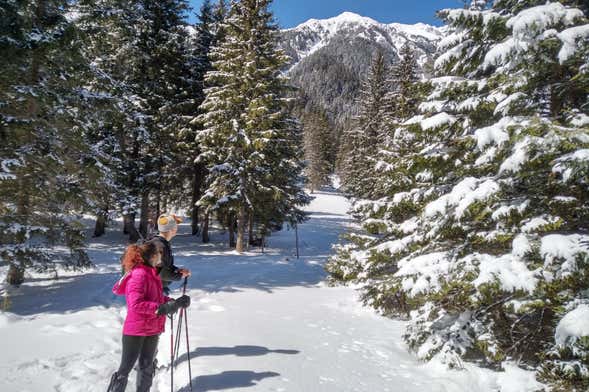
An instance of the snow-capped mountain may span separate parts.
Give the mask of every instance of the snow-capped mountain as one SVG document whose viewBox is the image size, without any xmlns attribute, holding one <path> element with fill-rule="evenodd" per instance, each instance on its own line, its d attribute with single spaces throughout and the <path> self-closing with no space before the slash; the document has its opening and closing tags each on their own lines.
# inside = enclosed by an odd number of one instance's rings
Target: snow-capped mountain
<svg viewBox="0 0 589 392">
<path fill-rule="evenodd" d="M 407 43 L 417 51 L 420 65 L 425 68 L 430 63 L 437 43 L 444 35 L 443 29 L 424 24 L 407 25 L 398 23 L 386 24 L 350 12 L 346 12 L 338 16 L 322 20 L 312 19 L 294 28 L 283 30 L 281 34 L 281 48 L 292 58 L 287 71 L 294 84 L 299 87 L 310 105 L 320 105 L 329 111 L 332 118 L 337 120 L 354 113 L 354 103 L 362 77 L 364 76 L 374 54 L 378 49 L 382 50 L 388 60 L 394 63 L 398 58 L 398 53 L 402 46 Z"/>
<path fill-rule="evenodd" d="M 382 24 L 370 18 L 361 16 L 350 12 L 345 12 L 340 15 L 332 18 L 322 20 L 312 19 L 292 29 L 283 30 L 283 47 L 291 58 L 293 66 L 297 64 L 303 59 L 343 37 L 348 38 L 351 46 L 357 40 L 365 40 L 379 45 L 387 49 L 393 49 L 397 52 L 407 42 L 414 45 L 420 52 L 420 63 L 424 65 L 434 48 L 433 46 L 443 35 L 442 29 L 422 23 L 410 25 L 396 23 L 388 24 Z"/>
</svg>

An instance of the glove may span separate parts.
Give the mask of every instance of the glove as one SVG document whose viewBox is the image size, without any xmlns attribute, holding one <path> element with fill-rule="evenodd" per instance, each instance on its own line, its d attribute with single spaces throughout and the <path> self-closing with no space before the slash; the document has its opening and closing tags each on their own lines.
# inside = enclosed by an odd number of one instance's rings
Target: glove
<svg viewBox="0 0 589 392">
<path fill-rule="evenodd" d="M 179 306 L 174 299 L 160 305 L 155 313 L 159 316 L 166 315 L 170 315 L 175 313 L 179 310 Z"/>
<path fill-rule="evenodd" d="M 187 308 L 190 304 L 190 296 L 184 295 L 175 300 L 171 300 L 159 306 L 157 310 L 156 314 L 160 316 L 163 315 L 170 315 L 175 313 L 181 308 Z"/>
<path fill-rule="evenodd" d="M 175 300 L 176 304 L 181 308 L 186 308 L 190 306 L 191 301 L 189 296 L 185 295 L 182 296 Z"/>
</svg>

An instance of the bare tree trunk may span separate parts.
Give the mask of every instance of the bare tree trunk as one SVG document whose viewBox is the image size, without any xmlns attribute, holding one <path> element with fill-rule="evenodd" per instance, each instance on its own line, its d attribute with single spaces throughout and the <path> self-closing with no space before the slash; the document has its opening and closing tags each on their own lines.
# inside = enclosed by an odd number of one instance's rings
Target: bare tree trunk
<svg viewBox="0 0 589 392">
<path fill-rule="evenodd" d="M 148 237 L 147 236 L 148 231 L 149 209 L 149 197 L 150 193 L 149 189 L 145 189 L 142 195 L 141 208 L 140 220 L 139 231 L 144 238 Z"/>
<path fill-rule="evenodd" d="M 156 196 L 156 214 L 155 219 L 156 225 L 158 219 L 161 214 L 161 185 L 158 185 Z"/>
<path fill-rule="evenodd" d="M 254 227 L 253 221 L 254 223 L 254 214 L 253 210 L 250 210 L 248 216 L 248 251 L 251 245 L 252 247 L 254 244 L 253 225 Z"/>
<path fill-rule="evenodd" d="M 234 214 L 235 215 L 233 211 L 230 211 L 227 216 L 227 222 L 229 233 L 229 247 L 231 248 L 235 248 L 236 246 L 235 233 Z"/>
<path fill-rule="evenodd" d="M 296 245 L 296 256 L 298 260 L 299 258 L 299 242 L 298 229 L 298 225 L 299 224 L 295 225 L 295 229 Z"/>
<path fill-rule="evenodd" d="M 200 198 L 201 194 L 202 177 L 199 170 L 199 165 L 195 165 L 194 168 L 193 179 L 192 200 L 192 204 L 191 219 L 192 235 L 198 235 L 199 231 L 199 206 L 196 204 Z"/>
<path fill-rule="evenodd" d="M 199 221 L 199 207 L 195 204 L 193 204 L 191 214 L 191 225 L 192 235 L 195 236 L 199 234 L 199 226 L 200 228 Z"/>
<path fill-rule="evenodd" d="M 27 186 L 25 178 L 23 176 L 19 176 L 19 188 L 16 213 L 23 222 L 27 222 L 26 217 L 28 217 L 29 195 L 27 191 Z"/>
<path fill-rule="evenodd" d="M 242 201 L 239 208 L 237 220 L 237 238 L 236 249 L 240 254 L 245 250 L 244 244 L 244 240 L 246 223 L 246 210 L 245 206 Z"/>
<path fill-rule="evenodd" d="M 101 210 L 98 214 L 95 225 L 95 228 L 93 236 L 96 237 L 100 237 L 105 234 L 108 216 L 108 208 Z"/>
<path fill-rule="evenodd" d="M 166 197 L 162 197 L 162 205 L 160 213 L 169 213 L 168 208 L 168 199 Z"/>
<path fill-rule="evenodd" d="M 138 241 L 140 237 L 138 232 L 135 226 L 135 213 L 130 213 L 132 214 L 127 214 L 123 216 L 124 226 L 124 232 L 129 235 L 129 241 L 130 243 L 134 243 Z"/>
<path fill-rule="evenodd" d="M 131 226 L 131 224 L 134 224 L 135 217 L 135 213 L 131 213 L 129 214 L 124 214 L 123 217 L 123 234 L 128 235 L 130 234 L 131 230 L 129 226 Z"/>
<path fill-rule="evenodd" d="M 6 283 L 11 284 L 9 285 L 20 286 L 24 281 L 24 270 L 25 269 L 16 267 L 14 264 L 10 264 L 7 274 L 6 279 Z"/>
<path fill-rule="evenodd" d="M 160 153 L 159 159 L 158 172 L 158 176 L 159 180 L 158 181 L 156 199 L 156 215 L 155 220 L 157 225 L 157 221 L 162 212 L 162 190 L 163 168 L 164 166 L 163 157 Z"/>
<path fill-rule="evenodd" d="M 209 212 L 207 211 L 204 216 L 204 218 L 202 230 L 202 242 L 204 243 L 208 243 L 210 242 L 209 233 Z"/>
</svg>

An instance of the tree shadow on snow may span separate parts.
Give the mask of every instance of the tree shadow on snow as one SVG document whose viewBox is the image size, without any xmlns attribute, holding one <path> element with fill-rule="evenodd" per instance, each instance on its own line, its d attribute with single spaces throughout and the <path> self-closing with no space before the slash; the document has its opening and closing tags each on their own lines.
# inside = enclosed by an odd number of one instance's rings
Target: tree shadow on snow
<svg viewBox="0 0 589 392">
<path fill-rule="evenodd" d="M 244 357 L 259 356 L 271 354 L 296 355 L 301 352 L 298 350 L 290 350 L 280 349 L 272 350 L 262 346 L 242 345 L 231 347 L 199 347 L 190 353 L 190 358 L 192 359 L 198 357 L 213 356 L 234 355 L 240 357 Z M 187 360 L 187 355 L 186 353 L 179 356 L 177 363 L 183 362 Z"/>
<path fill-rule="evenodd" d="M 288 255 L 274 256 L 237 256 L 230 254 L 222 255 L 206 256 L 202 255 L 189 258 L 181 257 L 176 258 L 176 264 L 191 269 L 192 275 L 188 282 L 189 289 L 199 289 L 209 293 L 226 292 L 239 292 L 245 289 L 254 289 L 270 293 L 276 289 L 295 286 L 312 287 L 324 280 L 326 273 L 321 265 L 305 263 L 303 259 L 297 260 L 295 256 Z M 172 283 L 172 298 L 178 293 L 177 289 L 181 283 Z"/>
<path fill-rule="evenodd" d="M 216 391 L 228 389 L 241 388 L 256 386 L 258 382 L 266 378 L 268 378 L 280 376 L 280 374 L 275 372 L 232 371 L 227 371 L 213 375 L 207 375 L 195 377 L 192 381 L 193 391 L 197 392 Z M 179 390 L 179 392 L 186 392 L 190 391 L 190 387 L 187 385 Z"/>
<path fill-rule="evenodd" d="M 39 278 L 29 279 L 18 288 L 11 288 L 10 293 L 11 306 L 8 311 L 21 316 L 25 316 L 44 313 L 64 313 L 81 311 L 93 307 L 101 306 L 106 307 L 124 305 L 124 298 L 115 296 L 111 290 L 113 285 L 120 277 L 120 273 L 86 273 L 86 274 L 73 277 L 65 277 L 57 279 L 45 278 Z"/>
</svg>

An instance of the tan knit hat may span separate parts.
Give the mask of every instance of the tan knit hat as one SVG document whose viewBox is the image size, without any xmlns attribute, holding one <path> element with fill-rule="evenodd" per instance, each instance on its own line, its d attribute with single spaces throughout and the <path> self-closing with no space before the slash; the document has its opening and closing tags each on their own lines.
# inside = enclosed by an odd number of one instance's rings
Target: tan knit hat
<svg viewBox="0 0 589 392">
<path fill-rule="evenodd" d="M 157 224 L 158 222 L 158 231 L 161 232 L 167 232 L 172 230 L 177 227 L 178 224 L 182 222 L 182 219 L 173 214 L 162 214 L 158 219 Z"/>
</svg>

